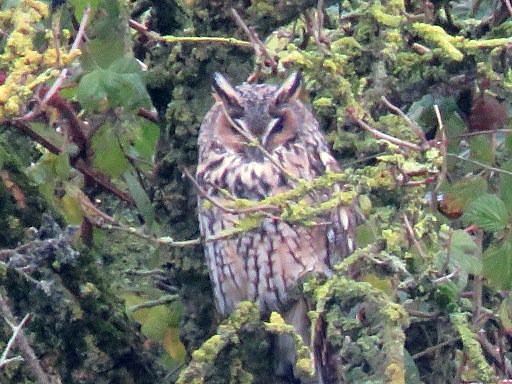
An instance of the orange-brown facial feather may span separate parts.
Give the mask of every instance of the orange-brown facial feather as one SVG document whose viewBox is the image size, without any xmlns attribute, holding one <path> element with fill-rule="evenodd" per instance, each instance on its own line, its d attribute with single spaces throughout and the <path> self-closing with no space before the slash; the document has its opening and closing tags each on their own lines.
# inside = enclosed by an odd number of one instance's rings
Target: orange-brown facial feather
<svg viewBox="0 0 512 384">
<path fill-rule="evenodd" d="M 213 107 L 216 108 L 215 113 L 212 118 L 212 124 L 214 128 L 213 136 L 220 142 L 228 148 L 235 152 L 241 152 L 247 144 L 247 140 L 233 127 L 228 119 L 225 114 L 224 107 L 222 103 L 218 103 Z"/>
</svg>

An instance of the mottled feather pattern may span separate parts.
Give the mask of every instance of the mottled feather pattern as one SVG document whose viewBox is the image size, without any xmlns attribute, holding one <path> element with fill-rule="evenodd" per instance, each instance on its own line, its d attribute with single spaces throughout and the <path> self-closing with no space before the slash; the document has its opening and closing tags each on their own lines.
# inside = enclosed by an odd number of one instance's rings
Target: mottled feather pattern
<svg viewBox="0 0 512 384">
<path fill-rule="evenodd" d="M 229 205 L 230 200 L 221 193 L 221 189 L 238 198 L 257 200 L 291 189 L 293 184 L 284 173 L 232 128 L 226 115 L 233 108 L 242 126 L 250 124 L 249 130 L 256 138 L 267 139 L 265 146 L 273 157 L 288 173 L 298 178 L 310 180 L 328 171 L 335 171 L 339 169 L 336 161 L 330 153 L 324 138 L 312 113 L 295 97 L 286 100 L 279 113 L 283 118 L 285 126 L 269 137 L 266 124 L 272 119 L 272 101 L 281 90 L 277 86 L 262 84 L 256 85 L 244 84 L 234 88 L 222 89 L 222 94 L 216 97 L 217 101 L 205 117 L 200 130 L 199 141 L 200 152 L 197 173 L 197 181 L 207 194 L 221 204 Z M 277 219 L 265 218 L 258 229 L 238 236 L 207 242 L 204 247 L 218 309 L 224 315 L 230 313 L 239 301 L 248 300 L 257 302 L 263 312 L 285 309 L 287 305 L 287 292 L 294 287 L 298 280 L 309 272 L 330 273 L 331 265 L 354 250 L 354 216 L 351 207 L 341 207 L 323 220 L 332 224 L 307 227 L 289 223 Z M 199 217 L 202 236 L 207 239 L 218 235 L 238 222 L 243 215 L 234 215 L 204 202 L 200 196 L 199 201 Z M 313 203 L 330 198 L 326 191 L 309 196 Z"/>
</svg>

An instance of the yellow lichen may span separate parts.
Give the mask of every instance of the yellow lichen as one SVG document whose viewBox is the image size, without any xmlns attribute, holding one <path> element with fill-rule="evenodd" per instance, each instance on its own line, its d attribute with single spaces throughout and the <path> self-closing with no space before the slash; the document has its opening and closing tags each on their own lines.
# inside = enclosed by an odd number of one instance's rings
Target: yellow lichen
<svg viewBox="0 0 512 384">
<path fill-rule="evenodd" d="M 464 39 L 454 37 L 448 34 L 442 27 L 428 24 L 422 23 L 417 22 L 412 25 L 413 29 L 421 36 L 426 40 L 432 42 L 440 47 L 444 52 L 446 56 L 456 61 L 460 61 L 464 58 L 464 54 L 460 50 L 456 48 L 454 44 Z"/>
<path fill-rule="evenodd" d="M 54 68 L 58 61 L 56 58 L 60 57 L 60 63 L 64 65 L 71 63 L 80 54 L 79 50 L 68 52 L 66 46 L 60 48 L 58 54 L 53 43 L 54 36 L 50 30 L 43 31 L 47 44 L 45 50 L 38 50 L 35 45 L 36 33 L 41 32 L 39 25 L 43 19 L 50 15 L 47 3 L 35 0 L 22 0 L 18 6 L 0 12 L 0 28 L 7 36 L 4 51 L 0 56 L 0 63 L 9 63 L 4 83 L 0 87 L 0 118 L 7 118 L 18 114 L 21 106 L 32 94 L 35 87 L 57 76 L 59 72 Z"/>
</svg>

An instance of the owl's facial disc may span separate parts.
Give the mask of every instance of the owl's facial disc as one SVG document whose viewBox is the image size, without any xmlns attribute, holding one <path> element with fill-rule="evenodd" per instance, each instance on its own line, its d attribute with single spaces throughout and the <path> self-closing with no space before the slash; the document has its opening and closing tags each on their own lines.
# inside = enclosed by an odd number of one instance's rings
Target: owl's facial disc
<svg viewBox="0 0 512 384">
<path fill-rule="evenodd" d="M 297 121 L 291 117 L 290 108 L 296 108 L 296 99 L 300 91 L 301 79 L 300 73 L 295 72 L 278 88 L 268 85 L 261 85 L 243 84 L 234 88 L 219 72 L 214 75 L 213 88 L 216 99 L 222 103 L 223 109 L 230 126 L 228 132 L 230 137 L 223 140 L 236 144 L 231 148 L 246 153 L 250 159 L 257 154 L 255 161 L 261 161 L 260 150 L 249 143 L 252 139 L 257 139 L 266 150 L 271 151 L 295 137 L 298 126 Z"/>
<path fill-rule="evenodd" d="M 299 72 L 293 72 L 274 94 L 268 110 L 272 117 L 262 137 L 261 143 L 266 149 L 270 151 L 294 138 L 297 132 L 298 122 L 291 118 L 290 107 L 292 103 L 296 100 L 300 92 L 301 82 L 301 76 Z"/>
</svg>

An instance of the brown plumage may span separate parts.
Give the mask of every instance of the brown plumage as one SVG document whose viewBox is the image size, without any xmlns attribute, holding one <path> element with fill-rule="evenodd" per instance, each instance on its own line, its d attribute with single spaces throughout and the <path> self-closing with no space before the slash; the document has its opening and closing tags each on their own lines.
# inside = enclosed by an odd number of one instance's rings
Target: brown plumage
<svg viewBox="0 0 512 384">
<path fill-rule="evenodd" d="M 236 197 L 258 201 L 272 195 L 292 189 L 296 184 L 293 177 L 310 180 L 329 171 L 339 171 L 338 164 L 331 154 L 316 119 L 298 98 L 301 79 L 299 73 L 294 73 L 280 87 L 266 84 L 244 84 L 234 87 L 221 75 L 215 74 L 213 86 L 216 102 L 204 118 L 199 135 L 199 161 L 196 178 L 201 189 L 212 199 L 219 203 L 228 205 L 229 200 L 221 189 Z M 262 313 L 278 311 L 284 314 L 286 320 L 293 324 L 308 342 L 306 309 L 302 302 L 290 302 L 288 295 L 299 279 L 311 272 L 329 275 L 333 264 L 352 252 L 354 248 L 355 217 L 351 206 L 340 207 L 316 220 L 327 225 L 305 226 L 265 217 L 258 229 L 211 242 L 212 237 L 218 236 L 241 219 L 242 215 L 216 207 L 199 196 L 199 217 L 201 234 L 206 241 L 205 254 L 214 290 L 217 309 L 223 315 L 228 315 L 241 300 L 250 300 L 258 303 Z M 307 197 L 312 204 L 327 200 L 331 191 L 320 191 Z M 256 139 L 261 148 L 249 143 Z M 297 307 L 303 308 L 299 316 Z"/>
</svg>

